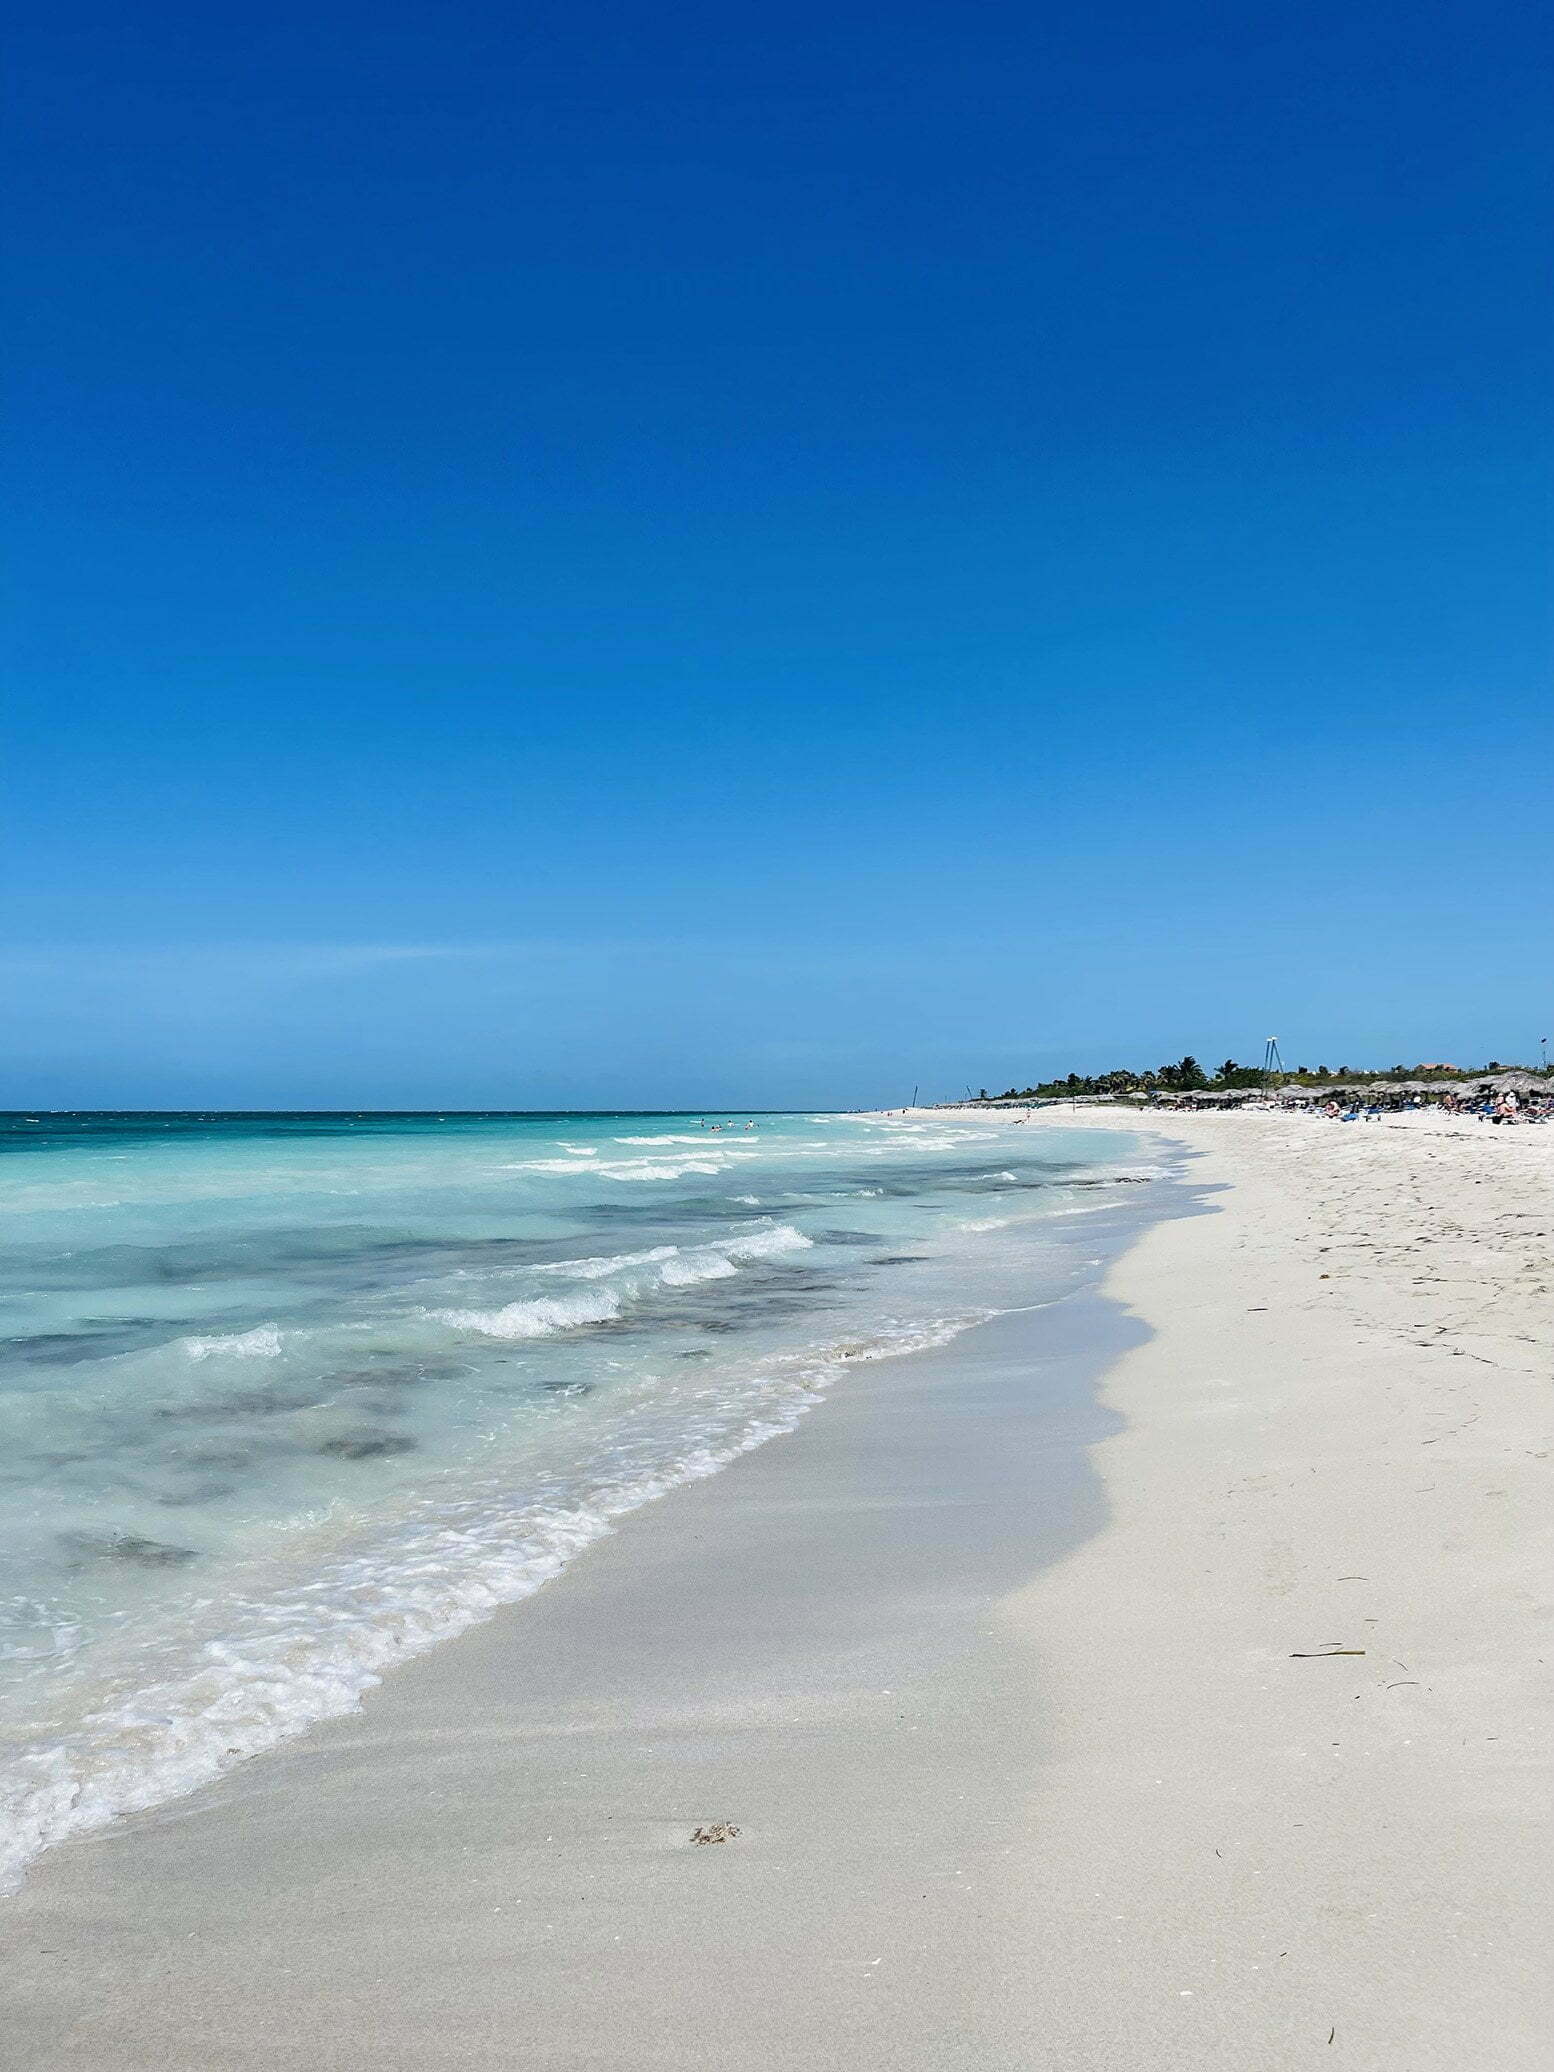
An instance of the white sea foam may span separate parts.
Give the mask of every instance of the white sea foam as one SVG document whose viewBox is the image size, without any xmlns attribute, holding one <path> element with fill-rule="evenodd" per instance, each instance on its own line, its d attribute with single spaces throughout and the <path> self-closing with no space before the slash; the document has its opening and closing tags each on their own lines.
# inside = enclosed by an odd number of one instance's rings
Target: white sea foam
<svg viewBox="0 0 1554 2072">
<path fill-rule="evenodd" d="M 180 1343 L 190 1359 L 200 1361 L 219 1356 L 250 1359 L 277 1357 L 282 1349 L 280 1332 L 276 1326 L 267 1324 L 245 1332 L 186 1337 Z"/>
<path fill-rule="evenodd" d="M 615 1143 L 636 1146 L 646 1146 L 672 1144 L 688 1144 L 707 1145 L 709 1133 L 704 1131 L 692 1134 L 686 1133 L 674 1133 L 650 1135 L 628 1135 L 618 1136 L 613 1139 Z"/>
<path fill-rule="evenodd" d="M 757 1259 L 810 1249 L 814 1241 L 792 1226 L 780 1224 L 714 1242 L 707 1250 L 719 1249 L 736 1259 Z"/>
<path fill-rule="evenodd" d="M 532 1160 L 509 1166 L 508 1171 L 541 1174 L 585 1175 L 589 1180 L 604 1179 L 623 1182 L 670 1181 L 692 1174 L 715 1176 L 727 1169 L 736 1147 L 717 1145 L 696 1158 L 672 1155 L 661 1159 L 607 1161 L 596 1159 L 584 1165 L 571 1158 Z"/>
<path fill-rule="evenodd" d="M 742 1264 L 809 1249 L 813 1241 L 790 1225 L 775 1225 L 694 1247 L 663 1246 L 636 1253 L 552 1263 L 542 1270 L 599 1284 L 593 1292 L 515 1301 L 493 1310 L 445 1309 L 422 1312 L 458 1331 L 514 1341 L 552 1336 L 567 1330 L 615 1320 L 629 1303 L 658 1287 L 682 1287 L 734 1276 Z"/>
<path fill-rule="evenodd" d="M 512 1302 L 494 1310 L 450 1309 L 427 1311 L 422 1313 L 460 1332 L 515 1341 L 546 1337 L 582 1326 L 610 1321 L 620 1315 L 623 1299 L 618 1291 L 606 1288 L 596 1294 L 554 1298 L 544 1297 Z"/>
<path fill-rule="evenodd" d="M 576 1174 L 582 1170 L 572 1156 L 564 1156 L 556 1158 L 550 1158 L 515 1162 L 507 1166 L 506 1170 L 517 1173 L 531 1173 Z M 596 1168 L 591 1166 L 588 1169 L 591 1178 Z"/>
<path fill-rule="evenodd" d="M 652 1263 L 672 1257 L 678 1248 L 672 1245 L 663 1245 L 635 1253 L 572 1259 L 548 1263 L 534 1268 L 536 1272 L 581 1279 L 598 1279 L 623 1269 Z"/>
<path fill-rule="evenodd" d="M 730 1162 L 726 1155 L 709 1157 L 657 1161 L 647 1160 L 602 1164 L 590 1169 L 601 1177 L 620 1182 L 643 1182 L 670 1181 L 690 1175 L 716 1176 L 728 1169 Z"/>
</svg>

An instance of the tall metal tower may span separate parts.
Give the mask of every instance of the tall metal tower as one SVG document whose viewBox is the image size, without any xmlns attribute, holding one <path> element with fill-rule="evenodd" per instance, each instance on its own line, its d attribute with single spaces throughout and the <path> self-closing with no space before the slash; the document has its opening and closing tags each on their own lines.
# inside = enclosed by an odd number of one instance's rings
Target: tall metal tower
<svg viewBox="0 0 1554 2072">
<path fill-rule="evenodd" d="M 1266 1041 L 1264 1063 L 1262 1069 L 1265 1077 L 1273 1074 L 1284 1075 L 1285 1069 L 1280 1052 L 1277 1037 L 1269 1036 Z"/>
</svg>

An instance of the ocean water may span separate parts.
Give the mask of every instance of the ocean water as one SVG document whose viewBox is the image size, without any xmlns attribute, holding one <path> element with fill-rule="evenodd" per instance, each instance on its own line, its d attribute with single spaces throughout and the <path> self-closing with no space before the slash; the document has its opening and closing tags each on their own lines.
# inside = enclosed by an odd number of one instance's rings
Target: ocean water
<svg viewBox="0 0 1554 2072">
<path fill-rule="evenodd" d="M 431 1115 L 0 1116 L 0 1890 L 50 1843 L 190 1789 L 320 1719 L 349 1710 L 389 1666 L 537 1589 L 624 1513 L 788 1430 L 856 1361 L 941 1342 L 995 1311 L 1053 1300 L 1094 1271 L 1094 1214 L 1156 1176 L 1132 1138 L 915 1119 L 831 1116 Z"/>
</svg>

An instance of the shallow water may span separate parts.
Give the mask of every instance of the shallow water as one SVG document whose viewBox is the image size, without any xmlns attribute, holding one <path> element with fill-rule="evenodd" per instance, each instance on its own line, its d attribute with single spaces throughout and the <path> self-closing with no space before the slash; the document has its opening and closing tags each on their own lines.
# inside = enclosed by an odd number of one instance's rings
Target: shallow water
<svg viewBox="0 0 1554 2072">
<path fill-rule="evenodd" d="M 1057 1298 L 1085 1271 L 1082 1215 L 1155 1172 L 1130 1138 L 856 1117 L 365 1116 L 4 1117 L 0 1133 L 0 1874 L 6 1881 L 49 1842 L 185 1790 L 320 1718 L 348 1710 L 389 1665 L 535 1589 L 624 1512 L 789 1428 L 852 1361 L 941 1341 L 997 1310 Z"/>
</svg>

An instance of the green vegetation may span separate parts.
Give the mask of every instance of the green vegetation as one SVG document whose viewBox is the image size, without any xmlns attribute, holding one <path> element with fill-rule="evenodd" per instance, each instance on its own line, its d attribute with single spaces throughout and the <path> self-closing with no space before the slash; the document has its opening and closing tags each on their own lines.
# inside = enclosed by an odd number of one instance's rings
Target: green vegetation
<svg viewBox="0 0 1554 2072">
<path fill-rule="evenodd" d="M 1082 1095 L 1118 1096 L 1131 1093 L 1217 1091 L 1296 1085 L 1366 1085 L 1381 1078 L 1394 1081 L 1417 1080 L 1448 1084 L 1507 1069 L 1496 1060 L 1476 1069 L 1433 1064 L 1372 1069 L 1301 1065 L 1290 1071 L 1273 1074 L 1228 1058 L 1210 1075 L 1191 1054 L 1152 1070 L 1118 1069 L 1098 1074 L 1073 1073 L 1021 1089 L 1011 1088 L 996 1096 L 982 1089 L 978 1101 L 1067 1098 Z"/>
</svg>

